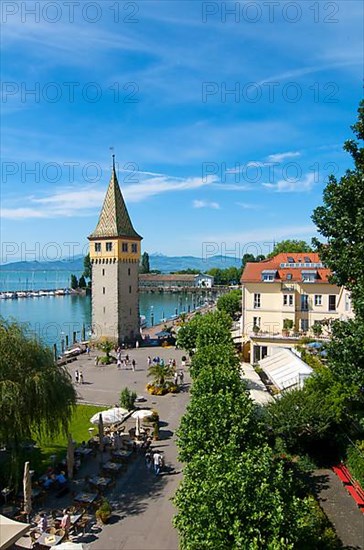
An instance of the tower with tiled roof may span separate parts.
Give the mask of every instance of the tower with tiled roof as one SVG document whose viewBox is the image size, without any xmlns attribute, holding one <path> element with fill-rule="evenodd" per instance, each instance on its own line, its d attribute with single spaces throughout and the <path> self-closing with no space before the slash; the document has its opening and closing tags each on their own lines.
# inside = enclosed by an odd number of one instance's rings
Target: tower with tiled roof
<svg viewBox="0 0 364 550">
<path fill-rule="evenodd" d="M 135 230 L 130 219 L 118 182 L 115 166 L 115 159 L 113 154 L 113 163 L 111 177 L 97 225 L 94 231 L 88 238 L 90 242 L 90 258 L 92 266 L 92 339 L 96 341 L 111 340 L 118 344 L 135 342 L 140 333 L 139 324 L 139 308 L 138 277 L 140 254 L 140 245 L 142 238 Z"/>
</svg>

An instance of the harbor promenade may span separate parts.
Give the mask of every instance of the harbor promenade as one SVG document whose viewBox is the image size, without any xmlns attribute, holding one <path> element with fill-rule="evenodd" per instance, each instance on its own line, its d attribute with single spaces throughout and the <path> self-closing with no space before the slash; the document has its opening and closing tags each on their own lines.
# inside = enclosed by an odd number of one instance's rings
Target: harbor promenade
<svg viewBox="0 0 364 550">
<path fill-rule="evenodd" d="M 83 354 L 67 367 L 74 381 L 76 369 L 82 370 L 85 384 L 76 386 L 80 402 L 112 406 L 118 402 L 121 389 L 128 387 L 147 400 L 138 406 L 156 409 L 160 416 L 160 441 L 154 441 L 152 447 L 163 452 L 166 466 L 161 476 L 157 477 L 146 468 L 143 455 L 139 455 L 128 468 L 128 472 L 119 479 L 110 497 L 113 508 L 113 517 L 111 523 L 103 527 L 96 540 L 86 543 L 90 550 L 178 550 L 178 535 L 171 523 L 175 510 L 171 501 L 181 479 L 182 466 L 177 459 L 176 434 L 180 421 L 189 400 L 189 392 L 190 380 L 188 370 L 184 368 L 184 382 L 181 393 L 162 396 L 150 396 L 145 389 L 148 382 L 147 371 L 147 356 L 159 356 L 167 363 L 170 357 L 175 359 L 179 370 L 184 352 L 173 348 L 166 349 L 158 347 L 127 350 L 130 360 L 135 359 L 136 363 L 135 373 L 130 367 L 119 371 L 115 365 L 99 367 L 95 365 L 96 352 L 91 352 L 89 356 Z"/>
</svg>

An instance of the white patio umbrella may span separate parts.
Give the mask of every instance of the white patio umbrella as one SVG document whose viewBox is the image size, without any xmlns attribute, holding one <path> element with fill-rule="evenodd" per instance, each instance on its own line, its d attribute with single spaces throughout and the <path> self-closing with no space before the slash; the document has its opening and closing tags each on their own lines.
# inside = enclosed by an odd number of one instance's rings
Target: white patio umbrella
<svg viewBox="0 0 364 550">
<path fill-rule="evenodd" d="M 109 425 L 123 421 L 125 416 L 129 412 L 125 409 L 120 407 L 115 407 L 104 411 L 100 412 L 102 413 L 97 413 L 91 417 L 90 422 L 96 425 L 99 423 L 100 414 L 104 425 Z"/>
<path fill-rule="evenodd" d="M 140 435 L 140 416 L 137 416 L 136 419 L 136 427 L 135 434 L 138 438 Z"/>
<path fill-rule="evenodd" d="M 85 548 L 85 546 L 81 543 L 76 543 L 69 541 L 67 541 L 63 543 L 57 545 L 57 549 L 60 550 L 84 550 Z"/>
<path fill-rule="evenodd" d="M 137 418 L 142 419 L 152 415 L 152 411 L 151 410 L 141 409 L 133 412 L 131 416 L 135 419 Z"/>
<path fill-rule="evenodd" d="M 31 482 L 30 469 L 29 462 L 25 462 L 24 468 L 23 481 L 24 508 L 24 512 L 27 514 L 28 518 L 30 514 L 32 509 L 32 501 L 31 503 L 32 495 L 32 489 Z"/>
<path fill-rule="evenodd" d="M 0 515 L 0 546 L 1 550 L 7 549 L 26 533 L 31 526 L 27 524 L 13 520 L 5 516 Z"/>
<path fill-rule="evenodd" d="M 99 430 L 99 449 L 102 454 L 104 447 L 103 439 L 104 435 L 104 427 L 103 422 L 102 415 L 100 412 L 99 416 L 99 420 L 98 424 Z"/>
</svg>

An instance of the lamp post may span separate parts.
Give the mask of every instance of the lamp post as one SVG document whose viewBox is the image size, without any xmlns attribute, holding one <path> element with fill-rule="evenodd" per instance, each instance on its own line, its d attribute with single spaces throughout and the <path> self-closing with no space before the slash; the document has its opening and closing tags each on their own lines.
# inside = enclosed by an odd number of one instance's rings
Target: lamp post
<svg viewBox="0 0 364 550">
<path fill-rule="evenodd" d="M 61 350 L 63 356 L 65 349 L 64 333 L 62 330 L 61 335 Z"/>
<path fill-rule="evenodd" d="M 154 306 L 151 306 L 151 325 L 153 328 L 154 324 Z"/>
</svg>

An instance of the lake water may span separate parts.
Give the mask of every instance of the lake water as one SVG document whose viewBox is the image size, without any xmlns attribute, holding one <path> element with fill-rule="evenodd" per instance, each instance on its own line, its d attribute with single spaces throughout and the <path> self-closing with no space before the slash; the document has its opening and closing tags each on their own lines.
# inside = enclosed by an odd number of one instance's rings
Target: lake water
<svg viewBox="0 0 364 550">
<path fill-rule="evenodd" d="M 73 272 L 66 270 L 31 271 L 7 271 L 0 268 L 0 291 L 4 292 L 32 290 L 41 290 L 67 288 L 70 287 L 71 274 L 74 273 L 78 278 L 82 275 L 82 271 L 77 271 Z"/>
<path fill-rule="evenodd" d="M 30 331 L 51 347 L 55 342 L 59 347 L 62 340 L 68 335 L 70 344 L 72 342 L 73 332 L 77 333 L 77 340 L 81 339 L 84 324 L 87 338 L 90 329 L 91 319 L 91 298 L 87 296 L 69 295 L 65 296 L 56 296 L 0 300 L 0 315 L 6 319 L 13 318 L 20 322 L 29 324 Z M 148 326 L 160 323 L 162 319 L 191 310 L 204 301 L 203 297 L 190 293 L 152 293 L 140 293 L 140 314 L 145 315 Z"/>
</svg>

